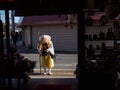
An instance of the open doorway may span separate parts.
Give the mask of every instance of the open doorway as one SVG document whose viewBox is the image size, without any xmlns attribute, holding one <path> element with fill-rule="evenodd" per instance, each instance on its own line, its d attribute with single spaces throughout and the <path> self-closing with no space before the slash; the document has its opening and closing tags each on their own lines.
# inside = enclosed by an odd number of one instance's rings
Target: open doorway
<svg viewBox="0 0 120 90">
<path fill-rule="evenodd" d="M 77 15 L 75 14 L 65 14 L 61 15 L 52 15 L 34 16 L 24 16 L 22 22 L 18 24 L 18 27 L 22 29 L 23 35 L 22 34 L 23 38 L 24 45 L 21 45 L 19 49 L 20 53 L 26 57 L 33 61 L 36 61 L 36 67 L 35 67 L 33 72 L 29 74 L 32 80 L 31 80 L 32 85 L 36 84 L 36 85 L 40 84 L 44 84 L 46 82 L 49 84 L 56 84 L 54 83 L 63 84 L 71 84 L 73 90 L 77 90 L 77 83 L 76 76 L 74 73 L 76 66 L 78 63 L 78 46 L 77 25 Z M 44 75 L 40 73 L 43 73 L 43 68 L 40 68 L 40 62 L 39 53 L 37 49 L 37 45 L 39 37 L 42 35 L 50 35 L 52 40 L 54 44 L 55 54 L 56 57 L 54 61 L 54 68 L 52 68 L 52 71 L 53 75 Z M 27 87 L 30 88 L 36 88 L 34 87 Z M 42 81 L 42 82 L 39 81 L 43 80 Z M 29 47 L 30 46 L 32 47 Z M 35 82 L 36 81 L 38 82 Z"/>
<path fill-rule="evenodd" d="M 22 29 L 23 35 L 22 35 L 23 37 L 24 47 L 29 48 L 31 53 L 28 54 L 24 53 L 29 50 L 26 50 L 25 52 L 25 48 L 23 53 L 23 50 L 22 53 L 27 57 L 34 61 L 37 61 L 36 68 L 35 67 L 35 72 L 39 72 L 40 67 L 39 62 L 39 54 L 37 50 L 37 45 L 39 37 L 39 36 L 44 35 L 50 35 L 54 44 L 55 53 L 56 57 L 55 62 L 55 66 L 53 69 L 53 73 L 54 71 L 56 75 L 63 74 L 70 75 L 74 75 L 74 73 L 78 60 L 77 49 L 78 51 L 77 44 L 77 37 L 78 39 L 77 32 L 77 15 L 75 14 L 65 14 L 61 15 L 52 15 L 34 16 L 24 16 L 22 22 L 17 25 L 18 27 Z M 35 52 L 37 54 L 32 54 Z"/>
</svg>

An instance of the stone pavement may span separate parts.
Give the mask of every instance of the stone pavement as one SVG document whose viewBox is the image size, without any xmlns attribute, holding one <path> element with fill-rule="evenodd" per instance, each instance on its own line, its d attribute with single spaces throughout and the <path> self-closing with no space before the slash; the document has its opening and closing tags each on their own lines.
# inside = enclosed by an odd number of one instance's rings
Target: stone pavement
<svg viewBox="0 0 120 90">
<path fill-rule="evenodd" d="M 77 87 L 77 82 L 76 78 L 74 74 L 74 70 L 75 70 L 78 59 L 78 58 L 77 54 L 70 53 L 60 52 L 61 53 L 56 52 L 56 57 L 55 66 L 52 70 L 53 75 L 47 75 L 45 76 L 40 73 L 39 57 L 39 55 L 38 51 L 33 49 L 29 49 L 21 45 L 21 43 L 17 43 L 18 51 L 19 49 L 20 54 L 25 56 L 25 58 L 27 58 L 33 61 L 34 61 L 38 62 L 36 64 L 35 70 L 34 68 L 34 73 L 29 73 L 29 76 L 32 78 L 27 82 L 29 83 L 22 83 L 21 81 L 21 90 L 35 90 L 35 87 L 40 84 L 70 84 L 72 86 L 72 90 L 78 90 Z M 16 89 L 17 87 L 17 82 L 16 84 L 17 80 L 16 79 L 12 79 L 12 81 L 13 89 L 11 90 L 18 90 Z M 8 88 L 7 90 L 9 90 Z M 42 72 L 42 69 L 41 70 Z"/>
<path fill-rule="evenodd" d="M 55 75 L 68 75 L 66 76 L 71 75 L 75 75 L 73 74 L 76 67 L 77 61 L 78 63 L 78 58 L 77 54 L 70 53 L 66 53 L 62 52 L 60 53 L 56 53 L 55 67 L 52 69 L 52 71 L 54 74 Z M 39 62 L 40 64 L 39 60 L 40 60 L 38 51 L 33 49 L 29 49 L 23 46 L 18 46 L 18 49 L 21 54 L 22 55 L 23 55 L 27 58 L 28 58 L 33 61 L 34 61 L 38 62 L 36 64 L 35 70 L 34 68 L 34 73 L 38 74 L 39 72 L 40 74 L 40 66 Z M 43 69 L 41 69 L 41 74 L 43 71 Z"/>
<path fill-rule="evenodd" d="M 38 62 L 36 64 L 35 70 L 34 68 L 34 73 L 30 73 L 29 75 L 31 78 L 28 83 L 24 84 L 23 85 L 21 90 L 35 90 L 35 87 L 40 84 L 67 84 L 71 85 L 72 89 L 73 90 L 78 90 L 78 83 L 76 79 L 76 76 L 74 74 L 74 70 L 75 70 L 78 59 L 78 58 L 77 54 L 67 53 L 56 53 L 55 67 L 52 70 L 53 75 L 46 75 L 46 76 L 42 74 L 41 74 L 43 71 L 43 69 L 41 69 L 41 73 L 40 72 L 39 56 L 38 52 L 36 51 L 38 50 L 29 49 L 22 46 L 18 47 L 19 52 L 27 58 L 28 58 L 33 61 L 34 61 Z"/>
</svg>

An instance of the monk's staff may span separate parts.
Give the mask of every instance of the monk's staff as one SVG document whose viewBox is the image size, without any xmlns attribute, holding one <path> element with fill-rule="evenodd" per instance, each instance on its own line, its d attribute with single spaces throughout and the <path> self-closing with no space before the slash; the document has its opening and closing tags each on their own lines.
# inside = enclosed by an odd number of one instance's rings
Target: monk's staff
<svg viewBox="0 0 120 90">
<path fill-rule="evenodd" d="M 41 67 L 42 69 L 41 64 L 41 55 L 39 51 L 39 58 L 40 70 L 40 75 L 42 72 Z M 40 36 L 40 32 L 38 32 L 38 38 Z"/>
<path fill-rule="evenodd" d="M 42 71 L 41 68 L 42 70 L 41 65 L 41 56 L 39 52 L 39 57 L 40 69 L 40 74 L 42 74 Z"/>
</svg>

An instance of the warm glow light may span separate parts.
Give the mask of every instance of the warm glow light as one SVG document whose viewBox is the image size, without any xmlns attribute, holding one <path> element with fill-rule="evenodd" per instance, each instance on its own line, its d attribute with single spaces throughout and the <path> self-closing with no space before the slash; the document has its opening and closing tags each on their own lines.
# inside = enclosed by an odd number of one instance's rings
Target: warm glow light
<svg viewBox="0 0 120 90">
<path fill-rule="evenodd" d="M 10 3 L 15 1 L 13 0 L 8 0 L 9 3 L 10 1 Z"/>
<path fill-rule="evenodd" d="M 7 0 L 7 2 L 11 3 L 15 1 L 13 0 Z M 6 1 L 4 0 L 0 0 L 1 3 L 2 1 L 2 3 Z"/>
<path fill-rule="evenodd" d="M 0 0 L 0 2 L 4 2 L 4 0 Z"/>
</svg>

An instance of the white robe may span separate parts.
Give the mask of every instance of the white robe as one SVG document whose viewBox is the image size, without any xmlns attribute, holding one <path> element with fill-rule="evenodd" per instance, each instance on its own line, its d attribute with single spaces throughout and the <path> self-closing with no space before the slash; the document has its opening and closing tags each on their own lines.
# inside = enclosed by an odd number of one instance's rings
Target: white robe
<svg viewBox="0 0 120 90">
<path fill-rule="evenodd" d="M 40 42 L 39 44 L 40 40 L 42 40 L 42 38 L 40 38 L 45 36 L 43 34 L 39 39 L 38 46 L 37 44 L 37 49 L 40 55 L 41 61 L 40 65 L 41 63 L 41 67 L 46 68 L 53 68 L 54 66 L 54 62 L 53 58 L 50 57 L 50 55 L 44 56 L 43 57 L 41 53 L 43 52 L 39 49 L 40 44 L 39 46 Z M 53 43 L 51 40 L 51 39 L 50 35 L 48 38 L 50 39 L 51 43 L 50 47 L 47 49 L 47 53 L 48 52 L 54 56 L 55 55 Z M 47 37 L 46 35 L 45 37 Z"/>
</svg>

